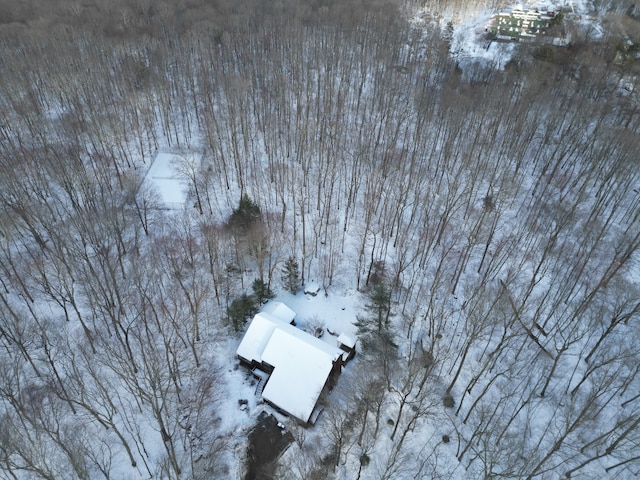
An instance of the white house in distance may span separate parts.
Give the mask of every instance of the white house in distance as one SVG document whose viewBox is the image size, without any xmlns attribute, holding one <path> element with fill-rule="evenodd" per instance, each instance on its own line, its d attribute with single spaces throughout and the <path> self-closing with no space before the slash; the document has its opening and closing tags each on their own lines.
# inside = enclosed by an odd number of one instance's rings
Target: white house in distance
<svg viewBox="0 0 640 480">
<path fill-rule="evenodd" d="M 179 154 L 166 151 L 159 151 L 156 155 L 143 180 L 143 185 L 146 185 L 157 193 L 160 201 L 159 208 L 169 210 L 182 210 L 186 207 L 189 191 L 189 181 L 185 171 L 189 165 L 195 165 L 196 159 L 191 157 L 195 154 Z"/>
<path fill-rule="evenodd" d="M 247 365 L 261 381 L 258 387 L 258 392 L 263 386 L 262 395 L 264 400 L 279 410 L 296 418 L 305 423 L 314 423 L 320 412 L 317 403 L 321 394 L 335 382 L 347 358 L 344 349 L 329 344 L 299 329 L 292 324 L 296 314 L 281 302 L 270 302 L 260 313 L 256 314 L 248 328 L 236 352 L 241 362 Z"/>
</svg>

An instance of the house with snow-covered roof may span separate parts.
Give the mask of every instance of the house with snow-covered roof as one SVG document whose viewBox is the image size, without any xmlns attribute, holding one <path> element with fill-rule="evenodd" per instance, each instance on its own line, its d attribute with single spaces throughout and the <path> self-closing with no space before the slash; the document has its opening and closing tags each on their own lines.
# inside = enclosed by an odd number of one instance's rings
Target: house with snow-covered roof
<svg viewBox="0 0 640 480">
<path fill-rule="evenodd" d="M 273 302 L 253 318 L 236 352 L 242 363 L 249 367 L 260 380 L 257 391 L 267 403 L 284 413 L 292 416 L 305 423 L 314 423 L 321 410 L 317 404 L 322 393 L 333 386 L 344 363 L 343 350 L 309 334 L 292 325 L 295 313 L 285 305 L 278 302 Z"/>
</svg>

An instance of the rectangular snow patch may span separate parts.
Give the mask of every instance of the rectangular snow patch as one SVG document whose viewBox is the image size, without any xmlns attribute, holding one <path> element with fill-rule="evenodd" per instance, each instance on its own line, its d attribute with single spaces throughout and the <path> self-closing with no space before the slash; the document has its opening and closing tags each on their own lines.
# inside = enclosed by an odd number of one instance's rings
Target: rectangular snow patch
<svg viewBox="0 0 640 480">
<path fill-rule="evenodd" d="M 166 152 L 158 152 L 151 165 L 143 181 L 143 185 L 147 186 L 158 194 L 160 202 L 160 209 L 179 210 L 186 208 L 189 191 L 189 181 L 187 173 L 190 169 L 198 169 L 197 162 L 194 154 L 181 154 Z"/>
</svg>

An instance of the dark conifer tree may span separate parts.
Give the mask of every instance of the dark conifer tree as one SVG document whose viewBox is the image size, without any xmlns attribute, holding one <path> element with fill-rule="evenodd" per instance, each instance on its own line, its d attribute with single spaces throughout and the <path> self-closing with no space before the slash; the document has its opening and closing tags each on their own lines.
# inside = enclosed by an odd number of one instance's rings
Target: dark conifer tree
<svg viewBox="0 0 640 480">
<path fill-rule="evenodd" d="M 275 297 L 275 295 L 268 285 L 263 280 L 258 278 L 253 281 L 252 287 L 253 295 L 255 299 L 257 305 L 261 305 L 265 303 L 269 300 Z"/>
<path fill-rule="evenodd" d="M 282 270 L 282 280 L 285 288 L 291 293 L 295 294 L 300 286 L 300 280 L 299 265 L 294 256 L 290 256 L 286 261 Z"/>
</svg>

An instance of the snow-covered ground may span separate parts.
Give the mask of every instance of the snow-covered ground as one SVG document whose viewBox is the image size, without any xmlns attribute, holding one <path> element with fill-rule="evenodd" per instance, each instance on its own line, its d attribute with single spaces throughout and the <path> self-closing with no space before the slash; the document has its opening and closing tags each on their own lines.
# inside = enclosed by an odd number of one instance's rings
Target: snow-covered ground
<svg viewBox="0 0 640 480">
<path fill-rule="evenodd" d="M 338 334 L 343 332 L 354 336 L 356 330 L 355 324 L 357 314 L 362 311 L 362 295 L 354 290 L 337 291 L 330 290 L 328 295 L 321 289 L 315 296 L 301 292 L 296 295 L 286 292 L 280 293 L 275 299 L 283 302 L 296 312 L 296 323 L 302 328 L 318 323 L 325 326 L 325 333 L 327 329 Z"/>
</svg>

